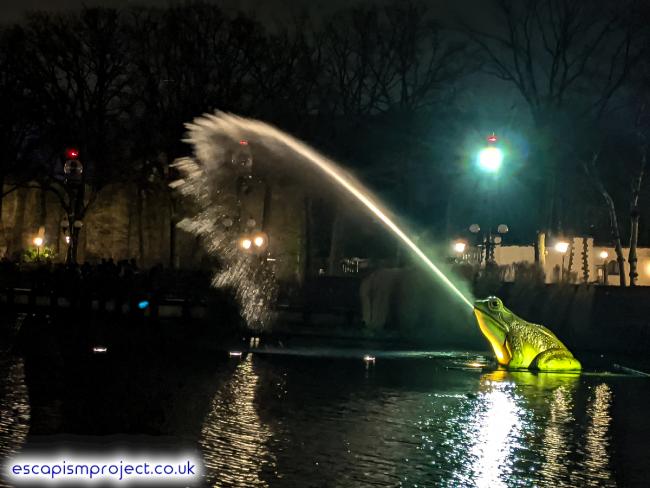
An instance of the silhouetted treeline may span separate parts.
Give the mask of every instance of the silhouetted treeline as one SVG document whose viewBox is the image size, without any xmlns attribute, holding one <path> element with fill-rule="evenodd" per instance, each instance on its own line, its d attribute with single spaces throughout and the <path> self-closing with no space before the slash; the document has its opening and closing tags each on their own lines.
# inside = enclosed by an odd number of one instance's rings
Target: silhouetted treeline
<svg viewBox="0 0 650 488">
<path fill-rule="evenodd" d="M 185 123 L 201 113 L 218 109 L 264 119 L 296 134 L 352 166 L 397 209 L 442 234 L 466 227 L 484 205 L 477 195 L 476 175 L 465 178 L 476 148 L 489 130 L 511 138 L 509 178 L 523 176 L 519 193 L 503 194 L 504 219 L 520 238 L 531 239 L 535 229 L 546 226 L 581 231 L 589 230 L 585 215 L 600 223 L 608 221 L 596 191 L 584 184 L 576 198 L 574 182 L 587 182 L 581 161 L 591 161 L 588 149 L 607 141 L 602 153 L 613 153 L 607 130 L 609 110 L 619 102 L 644 104 L 647 29 L 638 2 L 595 2 L 591 5 L 561 0 L 538 0 L 525 3 L 497 0 L 491 6 L 480 4 L 490 21 L 482 28 L 459 21 L 449 30 L 421 3 L 399 1 L 346 9 L 324 18 L 303 15 L 281 24 L 265 24 L 248 15 L 204 3 L 190 3 L 164 8 L 85 8 L 75 13 L 30 13 L 22 23 L 0 29 L 0 179 L 3 196 L 21 185 L 37 185 L 56 194 L 67 213 L 80 220 L 99 189 L 112 182 L 135 181 L 143 196 L 151 186 L 165 186 L 170 177 L 169 163 L 189 150 L 181 141 Z M 86 191 L 80 207 L 63 183 L 63 150 L 67 145 L 80 148 Z M 476 88 L 495 80 L 504 85 L 494 91 L 496 99 L 505 87 L 520 95 L 515 106 L 475 97 Z M 630 135 L 622 144 L 639 161 L 636 135 L 642 130 L 623 117 L 615 123 Z M 620 173 L 614 198 L 626 203 L 629 175 Z M 541 202 L 531 214 L 520 211 L 522 197 Z M 570 126 L 580 134 L 574 139 L 566 132 Z M 550 212 L 538 209 L 546 203 L 552 207 Z M 552 121 L 562 121 L 554 132 Z"/>
</svg>

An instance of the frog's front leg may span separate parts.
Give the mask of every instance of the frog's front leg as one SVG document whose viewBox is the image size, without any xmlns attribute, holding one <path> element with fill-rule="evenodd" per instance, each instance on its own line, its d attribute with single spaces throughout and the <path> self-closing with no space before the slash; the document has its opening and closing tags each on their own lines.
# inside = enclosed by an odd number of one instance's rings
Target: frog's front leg
<svg viewBox="0 0 650 488">
<path fill-rule="evenodd" d="M 530 364 L 530 369 L 542 371 L 578 371 L 582 369 L 581 363 L 566 349 L 560 348 L 551 348 L 537 355 Z"/>
</svg>

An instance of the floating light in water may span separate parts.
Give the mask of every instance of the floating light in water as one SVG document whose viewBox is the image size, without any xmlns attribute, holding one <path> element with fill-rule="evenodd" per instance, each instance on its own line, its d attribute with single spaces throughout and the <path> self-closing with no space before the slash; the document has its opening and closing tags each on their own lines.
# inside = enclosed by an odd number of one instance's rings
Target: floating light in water
<svg viewBox="0 0 650 488">
<path fill-rule="evenodd" d="M 142 310 L 143 310 L 149 307 L 150 304 L 148 300 L 143 300 L 138 303 L 138 308 Z"/>
<path fill-rule="evenodd" d="M 483 368 L 484 364 L 479 362 L 469 362 L 471 363 L 467 363 L 467 366 L 474 368 Z"/>
<path fill-rule="evenodd" d="M 240 357 L 242 356 L 242 352 L 240 351 L 229 351 L 229 356 L 232 357 Z"/>
<path fill-rule="evenodd" d="M 107 347 L 101 346 L 94 346 L 93 349 L 93 353 L 106 353 L 107 351 Z"/>
</svg>

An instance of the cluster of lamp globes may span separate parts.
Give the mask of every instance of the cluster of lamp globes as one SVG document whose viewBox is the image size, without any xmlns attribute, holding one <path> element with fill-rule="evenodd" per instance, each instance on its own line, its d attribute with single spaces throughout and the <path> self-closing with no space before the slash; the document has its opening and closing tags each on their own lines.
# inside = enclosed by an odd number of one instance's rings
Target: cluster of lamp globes
<svg viewBox="0 0 650 488">
<path fill-rule="evenodd" d="M 245 252 L 259 253 L 265 251 L 268 246 L 268 236 L 263 232 L 258 232 L 251 235 L 245 235 L 240 237 L 238 243 L 239 248 Z"/>
<path fill-rule="evenodd" d="M 456 253 L 461 254 L 465 253 L 467 246 L 467 242 L 463 240 L 458 240 L 453 243 L 453 248 Z M 499 224 L 497 227 L 498 234 L 505 234 L 509 232 L 509 227 L 505 224 Z M 495 244 L 499 244 L 503 241 L 501 235 L 497 235 L 495 236 L 491 236 L 490 239 L 491 243 Z M 474 234 L 477 234 L 481 229 L 478 224 L 473 224 L 469 226 L 469 231 Z"/>
</svg>

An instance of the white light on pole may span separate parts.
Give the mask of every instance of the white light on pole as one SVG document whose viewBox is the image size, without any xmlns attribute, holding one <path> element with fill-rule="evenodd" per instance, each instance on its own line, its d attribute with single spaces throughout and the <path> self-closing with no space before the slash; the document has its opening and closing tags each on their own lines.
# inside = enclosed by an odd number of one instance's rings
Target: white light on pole
<svg viewBox="0 0 650 488">
<path fill-rule="evenodd" d="M 569 242 L 562 240 L 556 242 L 554 249 L 562 255 L 561 273 L 560 280 L 562 282 L 564 282 L 564 267 L 565 255 L 569 248 Z"/>
<path fill-rule="evenodd" d="M 489 146 L 480 151 L 478 157 L 478 163 L 481 168 L 485 171 L 493 173 L 497 172 L 500 168 L 503 160 L 503 152 L 498 148 L 493 146 Z"/>
</svg>

